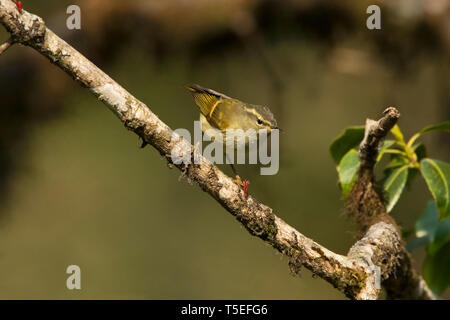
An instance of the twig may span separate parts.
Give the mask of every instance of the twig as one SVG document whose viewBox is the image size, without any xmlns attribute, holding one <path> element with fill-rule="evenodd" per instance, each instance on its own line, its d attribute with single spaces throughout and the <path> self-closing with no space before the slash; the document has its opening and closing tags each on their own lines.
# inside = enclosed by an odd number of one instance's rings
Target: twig
<svg viewBox="0 0 450 320">
<path fill-rule="evenodd" d="M 0 55 L 6 51 L 9 47 L 13 45 L 14 42 L 13 41 L 11 36 L 6 42 L 0 45 Z"/>
<path fill-rule="evenodd" d="M 359 155 L 361 162 L 361 166 L 367 168 L 372 169 L 377 157 L 379 144 L 382 140 L 389 132 L 399 119 L 400 115 L 399 111 L 393 107 L 388 107 L 383 113 L 383 117 L 377 121 L 369 119 L 366 120 L 365 135 L 363 140 L 360 145 L 359 151 Z"/>
<path fill-rule="evenodd" d="M 388 254 L 395 254 L 401 246 L 400 237 L 395 229 L 389 224 L 379 223 L 370 228 L 366 237 L 370 242 L 357 242 L 347 256 L 336 254 L 303 235 L 274 214 L 272 209 L 250 196 L 246 197 L 243 190 L 229 177 L 200 155 L 200 163 L 193 165 L 179 164 L 175 166 L 186 174 L 216 200 L 240 222 L 251 234 L 260 238 L 290 258 L 291 270 L 296 273 L 304 266 L 333 285 L 351 299 L 377 299 L 380 290 L 376 285 L 374 270 L 377 266 L 383 271 L 382 277 L 388 278 L 394 267 L 390 264 L 386 264 L 383 258 Z M 177 135 L 142 102 L 137 99 L 86 58 L 47 28 L 42 19 L 25 11 L 19 16 L 13 2 L 9 0 L 0 0 L 0 21 L 13 36 L 15 41 L 32 47 L 68 74 L 77 82 L 88 89 L 113 112 L 122 121 L 126 128 L 133 131 L 147 143 L 159 151 L 170 164 L 173 148 L 181 141 L 187 148 L 181 148 L 179 157 L 187 152 L 193 158 L 195 149 L 191 144 Z M 417 296 L 411 295 L 404 297 L 417 298 L 433 298 L 425 295 Z"/>
</svg>

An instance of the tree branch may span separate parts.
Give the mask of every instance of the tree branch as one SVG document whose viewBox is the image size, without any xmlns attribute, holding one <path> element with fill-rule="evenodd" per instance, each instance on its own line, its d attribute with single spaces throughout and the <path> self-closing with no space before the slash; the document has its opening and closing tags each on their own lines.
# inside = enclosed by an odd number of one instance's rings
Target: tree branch
<svg viewBox="0 0 450 320">
<path fill-rule="evenodd" d="M 229 177 L 199 154 L 200 163 L 191 165 L 179 164 L 174 165 L 215 199 L 243 225 L 251 234 L 260 238 L 291 259 L 289 264 L 293 272 L 298 273 L 302 265 L 332 284 L 350 298 L 357 299 L 377 299 L 380 289 L 377 285 L 375 267 L 380 267 L 382 279 L 387 279 L 395 271 L 398 255 L 402 246 L 400 237 L 395 227 L 384 222 L 379 222 L 368 229 L 367 234 L 351 248 L 348 256 L 336 254 L 303 235 L 274 214 L 272 209 L 250 196 L 246 198 L 242 189 Z M 128 129 L 134 132 L 160 152 L 165 157 L 169 164 L 173 164 L 171 156 L 175 146 L 182 142 L 186 148 L 177 149 L 178 155 L 194 157 L 195 149 L 191 144 L 176 134 L 163 122 L 142 102 L 137 99 L 86 58 L 47 28 L 42 19 L 24 10 L 19 14 L 14 3 L 9 0 L 0 0 L 0 21 L 10 33 L 14 41 L 32 47 L 68 74 L 77 82 L 88 89 L 114 113 Z M 406 296 L 410 298 L 432 298 L 431 295 L 422 294 Z M 418 289 L 414 282 L 413 291 Z"/>
<path fill-rule="evenodd" d="M 365 131 L 365 135 L 363 140 L 360 145 L 359 151 L 359 155 L 361 162 L 361 166 L 367 168 L 372 169 L 375 163 L 377 157 L 378 151 L 378 147 L 380 143 L 389 132 L 399 119 L 400 115 L 399 111 L 393 107 L 389 107 L 383 112 L 383 116 L 380 120 L 376 121 L 371 119 L 366 119 Z"/>
<path fill-rule="evenodd" d="M 400 235 L 400 228 L 392 217 L 387 214 L 383 199 L 383 194 L 376 184 L 373 168 L 377 158 L 379 145 L 399 119 L 400 113 L 396 108 L 390 107 L 383 112 L 383 117 L 377 121 L 366 119 L 365 134 L 359 148 L 359 156 L 361 163 L 358 174 L 358 179 L 346 200 L 347 204 L 347 211 L 354 217 L 360 228 L 360 234 L 365 236 L 351 248 L 349 255 L 365 256 L 368 252 L 372 253 L 371 261 L 381 268 L 381 279 L 387 292 L 388 298 L 397 299 L 403 298 L 416 299 L 434 299 L 435 297 L 422 278 L 412 267 L 411 258 L 405 247 Z M 375 239 L 371 234 L 384 234 L 382 243 Z M 374 232 L 373 228 L 384 224 L 384 228 Z"/>
<path fill-rule="evenodd" d="M 6 42 L 0 45 L 0 55 L 6 51 L 14 42 L 13 41 L 11 36 Z"/>
</svg>

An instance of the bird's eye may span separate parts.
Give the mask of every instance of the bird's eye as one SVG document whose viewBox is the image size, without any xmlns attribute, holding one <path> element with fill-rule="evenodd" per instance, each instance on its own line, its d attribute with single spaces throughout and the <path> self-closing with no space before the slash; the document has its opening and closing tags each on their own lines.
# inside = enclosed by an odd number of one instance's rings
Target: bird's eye
<svg viewBox="0 0 450 320">
<path fill-rule="evenodd" d="M 261 119 L 257 119 L 257 123 L 260 125 L 262 125 L 262 123 L 263 123 Z"/>
</svg>

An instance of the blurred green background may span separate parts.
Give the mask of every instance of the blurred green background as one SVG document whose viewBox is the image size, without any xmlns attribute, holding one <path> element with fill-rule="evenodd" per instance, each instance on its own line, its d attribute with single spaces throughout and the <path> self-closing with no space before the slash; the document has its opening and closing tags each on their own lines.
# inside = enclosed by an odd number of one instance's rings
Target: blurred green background
<svg viewBox="0 0 450 320">
<path fill-rule="evenodd" d="M 369 31 L 365 25 L 367 3 L 344 2 L 338 6 L 329 1 L 322 1 L 319 6 L 309 1 L 288 1 L 281 7 L 273 1 L 219 1 L 213 6 L 206 1 L 137 1 L 131 4 L 99 1 L 75 1 L 82 9 L 82 30 L 74 31 L 65 30 L 66 8 L 73 1 L 23 1 L 24 8 L 43 17 L 48 25 L 138 98 L 173 129 L 186 128 L 193 131 L 193 121 L 198 119 L 198 111 L 184 84 L 197 83 L 250 103 L 269 105 L 282 126 L 279 174 L 272 176 L 259 176 L 259 167 L 241 166 L 241 175 L 251 181 L 250 193 L 274 209 L 276 214 L 307 236 L 337 253 L 345 254 L 355 240 L 356 228 L 345 216 L 334 164 L 328 152 L 329 143 L 347 126 L 364 124 L 366 117 L 377 118 L 387 106 L 397 106 L 402 115 L 399 125 L 407 136 L 427 125 L 448 120 L 448 43 L 448 39 L 424 23 L 430 19 L 426 13 L 397 21 L 399 9 L 382 6 L 382 30 Z M 305 269 L 299 278 L 290 274 L 287 259 L 259 239 L 253 237 L 215 201 L 197 187 L 188 183 L 177 170 L 170 170 L 158 152 L 150 148 L 139 149 L 140 142 L 135 134 L 126 130 L 110 111 L 89 93 L 31 49 L 15 46 L 2 55 L 0 62 L 2 105 L 0 236 L 0 299 L 345 299 L 343 295 L 323 280 L 314 277 Z M 412 229 L 430 195 L 423 181 L 418 178 L 404 195 L 392 213 L 405 230 Z M 449 144 L 444 135 L 434 134 L 425 137 L 430 157 L 450 161 Z M 66 267 L 72 264 L 80 265 L 82 290 L 66 289 Z M 420 270 L 424 255 L 420 250 L 413 255 L 416 268 Z M 0 37 L 6 40 L 7 35 L 2 28 Z M 221 168 L 231 175 L 229 167 Z"/>
</svg>

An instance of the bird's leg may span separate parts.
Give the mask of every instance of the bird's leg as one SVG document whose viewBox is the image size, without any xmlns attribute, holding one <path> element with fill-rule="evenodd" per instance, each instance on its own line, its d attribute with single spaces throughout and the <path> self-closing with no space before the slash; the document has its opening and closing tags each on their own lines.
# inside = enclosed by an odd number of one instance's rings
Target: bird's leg
<svg viewBox="0 0 450 320">
<path fill-rule="evenodd" d="M 244 196 L 247 200 L 248 197 L 248 194 L 250 182 L 247 180 L 242 181 L 240 177 L 237 173 L 237 171 L 233 164 L 230 163 L 232 169 L 236 177 L 234 180 L 235 182 L 243 188 L 244 192 Z"/>
<path fill-rule="evenodd" d="M 235 182 L 240 185 L 242 185 L 242 181 L 238 173 L 237 172 L 237 171 L 233 164 L 230 163 L 230 165 L 236 178 L 235 177 Z"/>
<path fill-rule="evenodd" d="M 237 171 L 236 167 L 235 167 L 230 159 L 228 153 L 226 156 L 231 167 L 234 174 L 236 178 L 234 180 L 238 185 L 243 186 L 243 183 Z"/>
<path fill-rule="evenodd" d="M 250 182 L 248 180 L 244 180 L 243 182 L 244 196 L 247 200 L 248 197 L 248 194 Z"/>
</svg>

